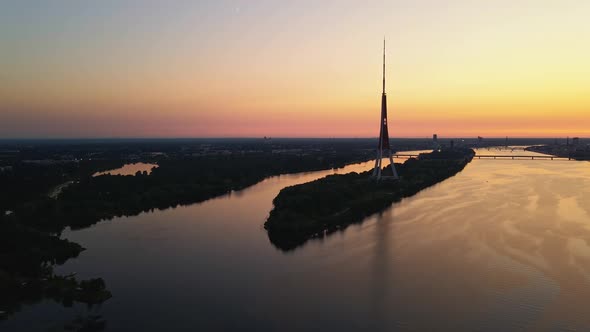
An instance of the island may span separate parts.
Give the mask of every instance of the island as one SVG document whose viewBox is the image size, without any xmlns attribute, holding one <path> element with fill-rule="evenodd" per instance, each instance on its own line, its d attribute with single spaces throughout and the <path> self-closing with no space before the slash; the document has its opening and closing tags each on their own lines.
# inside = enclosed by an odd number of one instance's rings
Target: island
<svg viewBox="0 0 590 332">
<path fill-rule="evenodd" d="M 272 244 L 281 250 L 288 251 L 296 248 L 312 238 L 320 238 L 346 227 L 351 224 L 360 222 L 366 217 L 383 210 L 402 198 L 411 196 L 426 188 L 457 174 L 471 161 L 475 153 L 471 148 L 456 148 L 420 154 L 417 158 L 410 158 L 402 164 L 395 164 L 399 175 L 399 180 L 383 180 L 377 181 L 371 178 L 371 171 L 360 173 L 354 172 L 342 175 L 330 175 L 314 181 L 282 189 L 273 201 L 274 207 L 264 225 Z"/>
</svg>

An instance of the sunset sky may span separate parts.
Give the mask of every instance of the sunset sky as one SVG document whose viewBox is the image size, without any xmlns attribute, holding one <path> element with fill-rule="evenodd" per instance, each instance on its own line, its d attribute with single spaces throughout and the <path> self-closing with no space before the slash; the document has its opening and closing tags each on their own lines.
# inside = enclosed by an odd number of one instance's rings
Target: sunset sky
<svg viewBox="0 0 590 332">
<path fill-rule="evenodd" d="M 541 136 L 545 137 L 590 136 L 590 0 L 541 0 L 305 1 L 56 1 L 11 0 L 0 3 L 0 137 L 279 137 L 373 137 L 378 135 L 381 85 L 382 39 L 387 38 L 387 88 L 391 137 L 464 136 Z"/>
</svg>

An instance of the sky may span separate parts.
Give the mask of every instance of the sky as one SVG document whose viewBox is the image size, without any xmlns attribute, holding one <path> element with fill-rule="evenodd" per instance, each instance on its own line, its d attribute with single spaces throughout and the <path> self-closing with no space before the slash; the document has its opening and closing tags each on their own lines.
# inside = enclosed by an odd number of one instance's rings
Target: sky
<svg viewBox="0 0 590 332">
<path fill-rule="evenodd" d="M 303 1 L 249 1 L 53 0 L 6 0 L 0 2 L 0 138 L 167 137 L 378 137 L 380 106 L 383 37 L 387 43 L 387 88 L 390 137 L 428 137 L 435 133 L 442 137 L 541 137 L 590 136 L 590 0 L 529 0 Z"/>
</svg>

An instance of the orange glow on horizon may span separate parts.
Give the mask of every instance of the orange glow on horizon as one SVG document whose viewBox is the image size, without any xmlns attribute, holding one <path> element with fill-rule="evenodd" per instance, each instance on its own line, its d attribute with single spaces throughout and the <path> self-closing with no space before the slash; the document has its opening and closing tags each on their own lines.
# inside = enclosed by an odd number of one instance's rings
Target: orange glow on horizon
<svg viewBox="0 0 590 332">
<path fill-rule="evenodd" d="M 338 137 L 377 137 L 381 83 L 381 36 L 387 34 L 387 89 L 391 137 L 430 137 L 434 132 L 442 136 L 527 137 L 590 136 L 590 44 L 582 41 L 590 39 L 590 1 L 573 1 L 559 5 L 552 1 L 494 2 L 455 0 L 443 3 L 426 0 L 413 5 L 381 4 L 366 7 L 353 4 L 264 4 L 250 1 L 238 12 L 216 5 L 202 3 L 173 6 L 146 6 L 132 9 L 155 21 L 143 22 L 142 17 L 119 14 L 62 24 L 59 12 L 30 21 L 34 34 L 8 19 L 0 22 L 0 31 L 5 31 L 7 50 L 0 63 L 3 78 L 0 84 L 0 136 L 5 137 Z"/>
</svg>

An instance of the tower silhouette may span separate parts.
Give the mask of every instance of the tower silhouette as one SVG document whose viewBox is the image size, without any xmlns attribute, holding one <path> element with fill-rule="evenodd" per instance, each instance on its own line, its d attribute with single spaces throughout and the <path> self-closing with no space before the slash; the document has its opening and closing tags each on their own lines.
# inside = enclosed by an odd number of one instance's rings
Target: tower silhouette
<svg viewBox="0 0 590 332">
<path fill-rule="evenodd" d="M 387 103 L 385 89 L 385 41 L 384 39 L 383 48 L 383 73 L 381 106 L 380 127 L 380 133 L 374 170 L 372 176 L 378 180 L 384 178 L 393 179 L 397 179 L 399 178 L 394 164 L 389 140 L 387 118 Z M 382 175 L 382 160 L 384 156 L 388 156 L 392 173 L 392 175 Z"/>
</svg>

